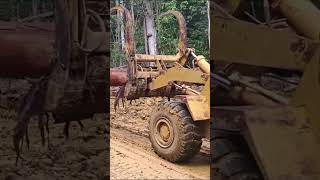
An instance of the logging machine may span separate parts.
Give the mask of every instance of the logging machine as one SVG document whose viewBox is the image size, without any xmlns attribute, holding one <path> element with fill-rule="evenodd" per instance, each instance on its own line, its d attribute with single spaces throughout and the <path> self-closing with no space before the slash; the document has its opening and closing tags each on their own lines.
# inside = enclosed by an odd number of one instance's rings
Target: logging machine
<svg viewBox="0 0 320 180">
<path fill-rule="evenodd" d="M 172 15 L 176 17 L 179 27 L 179 36 L 178 51 L 176 55 L 157 55 L 137 54 L 135 49 L 134 42 L 133 23 L 131 13 L 124 6 L 120 5 L 110 9 L 119 11 L 123 13 L 125 22 L 125 54 L 128 66 L 127 69 L 127 81 L 118 81 L 117 85 L 122 85 L 122 87 L 118 92 L 115 108 L 120 98 L 132 100 L 144 97 L 166 97 L 170 98 L 157 108 L 151 115 L 149 122 L 149 135 L 153 148 L 157 154 L 163 158 L 172 162 L 178 162 L 187 160 L 199 152 L 202 142 L 202 138 L 210 139 L 210 65 L 203 56 L 195 54 L 195 50 L 187 47 L 187 32 L 185 19 L 179 11 L 169 11 L 162 14 L 158 17 Z M 111 76 L 116 75 L 115 71 Z"/>
</svg>

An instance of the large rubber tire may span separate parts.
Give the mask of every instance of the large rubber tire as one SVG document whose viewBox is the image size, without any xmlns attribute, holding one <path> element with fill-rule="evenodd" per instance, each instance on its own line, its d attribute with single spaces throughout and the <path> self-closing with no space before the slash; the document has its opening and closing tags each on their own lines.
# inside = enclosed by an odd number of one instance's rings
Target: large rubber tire
<svg viewBox="0 0 320 180">
<path fill-rule="evenodd" d="M 163 104 L 163 105 L 158 107 L 157 111 L 151 116 L 149 123 L 149 137 L 153 148 L 156 153 L 161 157 L 171 162 L 179 162 L 186 161 L 190 159 L 196 154 L 200 151 L 202 140 L 199 127 L 196 125 L 186 107 L 183 103 L 168 101 Z M 166 121 L 168 124 L 160 126 L 162 127 L 171 126 L 171 132 L 168 139 L 172 138 L 167 145 L 166 143 L 166 148 L 160 141 L 159 143 L 159 138 L 161 138 L 160 131 L 158 131 L 158 127 L 157 123 L 161 123 L 166 124 L 161 121 Z"/>
<path fill-rule="evenodd" d="M 248 150 L 242 147 L 231 138 L 226 136 L 217 136 L 212 139 L 212 161 L 214 165 L 215 169 L 214 170 L 226 179 L 229 180 L 264 180 L 256 164 Z"/>
</svg>

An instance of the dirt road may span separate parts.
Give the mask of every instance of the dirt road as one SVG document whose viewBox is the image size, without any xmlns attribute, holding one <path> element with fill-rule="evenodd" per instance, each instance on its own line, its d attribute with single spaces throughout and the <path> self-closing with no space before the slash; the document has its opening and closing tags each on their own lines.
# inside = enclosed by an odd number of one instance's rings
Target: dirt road
<svg viewBox="0 0 320 180">
<path fill-rule="evenodd" d="M 131 132 L 124 130 L 111 128 L 110 151 L 111 156 L 110 169 L 110 175 L 111 179 L 185 179 L 209 179 L 209 158 L 204 154 L 199 154 L 194 157 L 190 162 L 181 164 L 174 164 L 164 160 L 160 158 L 152 151 L 150 143 L 148 143 L 148 139 L 131 133 Z"/>
<path fill-rule="evenodd" d="M 16 156 L 13 147 L 12 139 L 13 135 L 13 129 L 16 123 L 13 119 L 0 118 L 0 123 L 0 180 L 10 179 L 13 180 L 27 179 L 29 178 L 33 180 L 63 180 L 68 179 L 75 180 L 102 179 L 105 175 L 107 167 L 106 160 L 106 152 L 107 152 L 104 139 L 104 124 L 101 116 L 98 116 L 94 119 L 90 119 L 83 121 L 85 127 L 83 132 L 77 123 L 73 122 L 71 123 L 70 132 L 70 139 L 66 141 L 63 135 L 63 128 L 64 124 L 54 124 L 51 120 L 49 125 L 50 129 L 50 148 L 48 148 L 47 143 L 43 148 L 41 144 L 40 133 L 36 119 L 31 120 L 29 127 L 30 147 L 29 151 L 24 145 L 22 155 L 24 160 L 19 162 L 18 166 L 15 166 L 15 160 Z M 1 110 L 0 114 L 5 114 Z"/>
<path fill-rule="evenodd" d="M 144 99 L 140 99 L 130 104 L 128 102 L 125 108 L 122 107 L 115 112 L 113 106 L 114 99 L 111 99 L 111 106 L 110 123 L 111 127 L 110 132 L 110 153 L 111 157 L 110 162 L 110 178 L 113 179 L 209 179 L 210 173 L 210 158 L 208 154 L 208 143 L 205 142 L 201 152 L 188 162 L 186 163 L 174 164 L 164 160 L 157 156 L 153 151 L 148 138 L 148 128 L 147 130 L 148 119 L 152 111 L 155 107 L 162 99 L 160 98 L 148 98 Z"/>
</svg>

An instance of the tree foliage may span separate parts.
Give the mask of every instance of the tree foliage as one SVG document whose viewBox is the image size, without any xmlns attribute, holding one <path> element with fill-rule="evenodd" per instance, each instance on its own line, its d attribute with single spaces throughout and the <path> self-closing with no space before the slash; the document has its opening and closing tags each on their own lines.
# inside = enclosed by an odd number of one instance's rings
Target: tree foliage
<svg viewBox="0 0 320 180">
<path fill-rule="evenodd" d="M 177 53 L 178 37 L 178 25 L 175 17 L 171 16 L 159 17 L 159 14 L 171 10 L 176 10 L 181 12 L 186 19 L 187 27 L 187 35 L 188 47 L 195 48 L 197 55 L 204 55 L 208 60 L 209 56 L 208 24 L 207 7 L 207 0 L 151 0 L 153 7 L 154 16 L 155 16 L 158 52 L 161 54 L 173 55 Z M 145 45 L 143 24 L 144 18 L 144 9 L 143 0 L 123 0 L 123 4 L 126 8 L 131 10 L 131 6 L 133 4 L 135 37 L 135 44 L 137 53 L 145 53 Z M 113 53 L 120 53 L 119 49 L 113 46 L 116 50 L 111 50 L 111 55 L 115 66 L 119 65 L 119 61 L 123 61 L 123 59 L 116 59 L 124 57 Z M 115 13 L 111 16 L 111 29 L 112 40 L 115 40 L 116 33 L 116 16 Z M 116 5 L 115 0 L 110 5 Z"/>
<path fill-rule="evenodd" d="M 186 19 L 187 27 L 187 35 L 188 47 L 195 48 L 197 54 L 201 54 L 208 58 L 209 53 L 208 29 L 207 9 L 206 0 L 175 0 L 171 1 L 167 0 L 163 0 L 163 2 L 160 7 L 160 11 L 165 12 L 169 10 L 177 10 L 181 12 Z M 177 23 L 175 17 L 168 16 L 166 17 L 157 18 L 156 22 L 157 22 L 158 41 L 159 47 L 159 52 L 162 54 L 175 54 L 177 46 L 178 38 L 178 28 Z"/>
<path fill-rule="evenodd" d="M 33 8 L 34 2 L 37 6 L 36 10 L 37 8 L 38 13 L 46 12 L 51 10 L 53 9 L 53 5 L 52 0 L 4 0 L 0 0 L 0 20 L 6 20 L 4 21 L 11 20 L 15 20 L 33 15 Z"/>
</svg>

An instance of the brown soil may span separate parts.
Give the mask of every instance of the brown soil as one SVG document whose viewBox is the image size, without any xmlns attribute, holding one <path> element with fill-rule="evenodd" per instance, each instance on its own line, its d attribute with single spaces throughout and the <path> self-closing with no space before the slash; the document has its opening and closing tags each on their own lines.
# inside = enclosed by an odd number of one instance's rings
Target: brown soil
<svg viewBox="0 0 320 180">
<path fill-rule="evenodd" d="M 162 98 L 143 98 L 133 101 L 131 105 L 127 101 L 125 107 L 120 106 L 116 113 L 113 107 L 114 103 L 114 98 L 111 98 L 110 103 L 110 153 L 111 157 L 110 162 L 110 173 L 111 179 L 210 179 L 210 157 L 208 153 L 209 149 L 209 143 L 205 141 L 203 146 L 201 152 L 188 162 L 184 163 L 175 164 L 162 159 L 154 153 L 148 138 L 148 120 L 152 112 L 155 108 L 162 100 Z"/>
<path fill-rule="evenodd" d="M 0 155 L 1 159 L 0 164 L 0 179 L 46 179 L 50 180 L 59 179 L 75 179 L 79 180 L 90 179 L 101 179 L 105 175 L 107 164 L 105 163 L 106 149 L 103 133 L 104 133 L 104 124 L 101 116 L 97 116 L 93 119 L 84 120 L 83 123 L 85 127 L 82 132 L 77 122 L 71 122 L 69 140 L 65 140 L 63 133 L 64 124 L 53 124 L 53 120 L 50 121 L 50 143 L 48 148 L 47 142 L 44 148 L 41 144 L 41 138 L 36 119 L 31 120 L 29 126 L 30 148 L 28 151 L 25 140 L 22 155 L 24 159 L 19 161 L 18 166 L 15 166 L 15 160 L 16 156 L 13 147 L 12 139 L 13 133 L 13 129 L 16 123 L 14 119 L 0 119 Z"/>
</svg>

